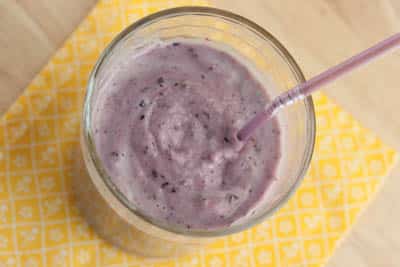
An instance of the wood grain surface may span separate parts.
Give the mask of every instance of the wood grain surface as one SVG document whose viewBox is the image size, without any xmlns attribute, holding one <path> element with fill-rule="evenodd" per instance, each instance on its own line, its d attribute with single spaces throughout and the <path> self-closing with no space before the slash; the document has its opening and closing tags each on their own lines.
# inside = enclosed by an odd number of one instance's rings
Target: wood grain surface
<svg viewBox="0 0 400 267">
<path fill-rule="evenodd" d="M 400 0 L 309 0 L 305 1 L 287 0 L 214 0 L 215 6 L 236 12 L 253 20 L 268 30 L 280 40 L 294 56 L 308 78 L 353 54 L 400 30 Z M 85 16 L 97 0 L 0 0 L 0 114 L 4 112 L 72 31 Z M 365 126 L 371 129 L 386 142 L 400 151 L 400 109 L 399 105 L 400 93 L 400 51 L 386 57 L 339 82 L 325 88 L 325 92 L 346 110 L 350 112 Z M 377 198 L 364 214 L 329 262 L 327 266 L 376 267 L 400 266 L 400 229 L 400 201 L 398 201 L 398 192 L 400 188 L 400 167 L 396 166 Z"/>
</svg>

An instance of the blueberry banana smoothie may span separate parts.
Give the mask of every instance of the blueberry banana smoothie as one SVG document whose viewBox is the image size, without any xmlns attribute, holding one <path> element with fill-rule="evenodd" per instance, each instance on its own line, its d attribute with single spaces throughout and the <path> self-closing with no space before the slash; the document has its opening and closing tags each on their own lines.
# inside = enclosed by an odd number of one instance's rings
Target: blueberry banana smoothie
<svg viewBox="0 0 400 267">
<path fill-rule="evenodd" d="M 201 41 L 179 39 L 170 41 L 161 41 L 117 63 L 112 74 L 101 83 L 102 90 L 95 103 L 92 127 L 96 151 L 107 173 L 118 190 L 138 209 L 148 216 L 162 223 L 176 225 L 190 229 L 212 229 L 228 226 L 251 212 L 261 200 L 271 181 L 275 179 L 281 156 L 281 133 L 279 121 L 274 118 L 265 123 L 241 149 L 235 149 L 238 145 L 235 132 L 270 101 L 263 84 L 245 64 L 233 54 L 217 47 L 207 40 Z"/>
</svg>

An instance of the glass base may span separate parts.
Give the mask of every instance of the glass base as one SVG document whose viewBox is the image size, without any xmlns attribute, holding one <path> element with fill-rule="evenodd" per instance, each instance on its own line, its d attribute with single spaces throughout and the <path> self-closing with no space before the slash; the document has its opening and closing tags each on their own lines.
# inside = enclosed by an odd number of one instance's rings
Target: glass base
<svg viewBox="0 0 400 267">
<path fill-rule="evenodd" d="M 113 200 L 111 199 L 106 199 L 100 194 L 101 188 L 96 187 L 88 173 L 84 163 L 81 149 L 77 146 L 73 180 L 73 190 L 75 201 L 82 215 L 98 235 L 115 246 L 125 251 L 147 257 L 175 257 L 193 253 L 204 247 L 205 243 L 200 240 L 198 244 L 174 241 L 159 237 L 149 234 L 153 230 L 149 227 L 149 233 L 142 231 L 121 217 L 118 213 L 110 204 Z"/>
</svg>

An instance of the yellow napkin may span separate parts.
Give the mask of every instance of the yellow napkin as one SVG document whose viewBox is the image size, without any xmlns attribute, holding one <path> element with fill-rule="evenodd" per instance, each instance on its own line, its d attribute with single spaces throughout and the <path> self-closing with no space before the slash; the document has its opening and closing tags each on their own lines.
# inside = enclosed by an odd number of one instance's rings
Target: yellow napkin
<svg viewBox="0 0 400 267">
<path fill-rule="evenodd" d="M 356 220 L 357 216 L 378 189 L 396 159 L 396 153 L 358 124 L 353 118 L 320 94 L 315 95 L 315 100 L 318 124 L 316 149 L 310 171 L 298 191 L 277 214 L 260 225 L 244 232 L 225 238 L 194 255 L 174 260 L 151 260 L 129 256 L 100 240 L 88 227 L 77 211 L 70 193 L 72 149 L 78 142 L 78 132 L 80 116 L 80 107 L 89 72 L 102 49 L 122 28 L 146 14 L 177 5 L 206 4 L 202 1 L 130 0 L 102 0 L 57 53 L 0 121 L 0 267 L 22 266 L 41 267 L 149 266 L 153 267 L 170 266 L 180 267 L 271 266 L 321 266 L 332 253 L 338 241 Z"/>
</svg>

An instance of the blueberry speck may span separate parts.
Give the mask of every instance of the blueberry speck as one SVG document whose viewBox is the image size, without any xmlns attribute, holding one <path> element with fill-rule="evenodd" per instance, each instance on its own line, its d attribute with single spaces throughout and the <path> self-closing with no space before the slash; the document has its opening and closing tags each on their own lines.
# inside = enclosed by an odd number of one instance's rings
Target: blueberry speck
<svg viewBox="0 0 400 267">
<path fill-rule="evenodd" d="M 213 66 L 209 66 L 208 69 L 210 71 L 212 71 L 214 69 Z"/>
<path fill-rule="evenodd" d="M 163 77 L 159 77 L 157 81 L 157 83 L 161 84 L 164 83 L 164 78 Z"/>
<path fill-rule="evenodd" d="M 280 130 L 278 129 L 272 129 L 272 133 L 275 134 L 280 134 Z"/>
<path fill-rule="evenodd" d="M 161 184 L 161 188 L 164 188 L 168 186 L 169 184 L 169 182 L 165 182 Z"/>
<path fill-rule="evenodd" d="M 162 92 L 159 93 L 160 96 L 164 96 L 164 93 Z"/>
<path fill-rule="evenodd" d="M 199 114 L 197 112 L 195 115 L 196 118 L 199 118 Z"/>
<path fill-rule="evenodd" d="M 119 153 L 114 151 L 112 153 L 111 151 L 111 156 L 116 157 L 120 156 L 119 155 Z"/>
<path fill-rule="evenodd" d="M 205 75 L 203 74 L 201 74 L 201 78 L 204 79 L 205 79 Z"/>
<path fill-rule="evenodd" d="M 230 143 L 230 141 L 228 137 L 224 137 L 224 142 L 229 143 Z"/>
<path fill-rule="evenodd" d="M 238 200 L 239 198 L 239 197 L 233 194 L 228 194 L 227 197 L 228 202 L 231 203 L 234 201 Z"/>
<path fill-rule="evenodd" d="M 180 45 L 180 43 L 179 42 L 175 42 L 171 45 L 175 46 L 175 47 Z"/>
<path fill-rule="evenodd" d="M 188 48 L 188 51 L 191 53 L 195 52 L 193 51 L 195 50 L 191 47 L 192 48 Z"/>
<path fill-rule="evenodd" d="M 177 191 L 175 187 L 174 186 L 171 190 L 171 193 L 176 193 Z"/>
<path fill-rule="evenodd" d="M 191 227 L 191 225 L 187 224 L 186 227 L 188 229 L 192 228 Z"/>
<path fill-rule="evenodd" d="M 210 117 L 210 114 L 208 112 L 204 111 L 202 113 L 209 121 Z"/>
<path fill-rule="evenodd" d="M 140 107 L 144 107 L 145 105 L 145 101 L 143 100 L 141 100 L 139 104 Z"/>
<path fill-rule="evenodd" d="M 145 117 L 145 115 L 142 115 L 138 118 L 141 120 L 143 120 Z"/>
<path fill-rule="evenodd" d="M 174 87 L 176 87 L 180 84 L 176 82 L 175 84 L 174 82 Z"/>
<path fill-rule="evenodd" d="M 157 171 L 153 169 L 151 172 L 153 178 L 157 178 L 158 176 L 158 172 Z"/>
</svg>

